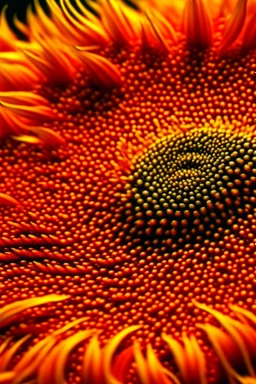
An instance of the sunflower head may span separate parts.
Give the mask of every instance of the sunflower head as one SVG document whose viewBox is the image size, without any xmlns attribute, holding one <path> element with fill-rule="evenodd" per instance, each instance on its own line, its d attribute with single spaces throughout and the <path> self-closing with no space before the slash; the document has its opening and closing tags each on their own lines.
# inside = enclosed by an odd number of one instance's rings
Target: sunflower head
<svg viewBox="0 0 256 384">
<path fill-rule="evenodd" d="M 14 17 L 14 24 L 24 37 L 21 41 L 12 31 L 6 20 L 6 6 L 0 16 L 0 156 L 0 235 L 0 383 L 15 384 L 21 383 L 162 384 L 254 383 L 256 364 L 255 346 L 256 328 L 254 293 L 256 228 L 256 151 L 254 93 L 256 25 L 255 0 L 219 1 L 190 0 L 174 2 L 163 0 L 133 1 L 134 7 L 115 0 L 81 1 L 61 0 L 59 5 L 53 0 L 47 0 L 49 13 L 37 1 L 26 12 L 26 24 Z"/>
</svg>

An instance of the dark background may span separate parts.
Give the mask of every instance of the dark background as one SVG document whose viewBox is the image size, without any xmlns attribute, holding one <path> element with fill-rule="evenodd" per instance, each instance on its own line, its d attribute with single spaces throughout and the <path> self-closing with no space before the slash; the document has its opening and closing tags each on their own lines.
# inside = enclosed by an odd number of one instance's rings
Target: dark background
<svg viewBox="0 0 256 384">
<path fill-rule="evenodd" d="M 33 4 L 33 0 L 0 0 L 0 11 L 6 4 L 8 5 L 8 9 L 7 12 L 8 16 L 13 16 L 16 12 L 21 20 L 25 20 L 25 15 L 27 7 L 29 4 Z M 39 0 L 40 4 L 42 5 L 45 10 L 46 8 L 46 1 L 44 0 Z"/>
<path fill-rule="evenodd" d="M 22 21 L 26 21 L 26 10 L 29 4 L 33 5 L 33 0 L 0 0 L 0 12 L 6 4 L 8 5 L 7 12 L 7 18 L 9 23 L 14 30 L 16 30 L 15 29 L 12 22 L 14 14 L 17 14 L 19 19 Z M 48 8 L 45 0 L 39 0 L 39 2 L 43 8 L 47 13 L 48 9 Z M 134 7 L 134 5 L 133 0 L 115 0 L 123 2 L 122 1 L 131 6 Z M 59 0 L 55 0 L 57 4 L 59 4 Z M 82 0 L 83 3 L 86 4 L 86 0 Z M 74 4 L 75 6 L 74 1 L 70 1 Z M 96 1 L 98 0 L 94 0 L 92 1 Z"/>
<path fill-rule="evenodd" d="M 8 6 L 6 14 L 7 14 L 7 19 L 9 23 L 9 25 L 13 28 L 15 32 L 17 32 L 14 27 L 12 22 L 14 14 L 17 14 L 19 19 L 20 20 L 24 22 L 26 19 L 26 10 L 29 4 L 33 4 L 33 0 L 0 0 L 0 12 L 2 11 L 3 7 L 7 4 Z M 39 1 L 43 8 L 47 11 L 46 1 L 44 0 L 39 0 Z"/>
</svg>

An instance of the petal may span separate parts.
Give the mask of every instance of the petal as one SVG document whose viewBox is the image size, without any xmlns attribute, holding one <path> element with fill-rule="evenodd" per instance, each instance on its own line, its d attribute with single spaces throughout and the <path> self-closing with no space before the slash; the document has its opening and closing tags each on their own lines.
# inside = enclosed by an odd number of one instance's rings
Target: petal
<svg viewBox="0 0 256 384">
<path fill-rule="evenodd" d="M 37 377 L 37 384 L 47 384 L 52 381 L 56 384 L 62 384 L 66 382 L 65 377 L 65 369 L 69 355 L 74 348 L 87 339 L 92 336 L 95 331 L 93 330 L 87 330 L 78 332 L 66 339 L 61 341 L 58 345 L 53 348 L 43 361 L 39 369 Z"/>
<path fill-rule="evenodd" d="M 204 355 L 195 337 L 191 336 L 190 338 L 183 336 L 184 347 L 181 346 L 179 342 L 167 335 L 162 335 L 163 339 L 168 345 L 171 349 L 180 372 L 183 379 L 186 384 L 191 382 L 195 383 L 206 384 L 206 364 L 205 360 Z"/>
<path fill-rule="evenodd" d="M 207 8 L 202 0 L 187 0 L 184 10 L 183 21 L 183 25 L 187 41 L 190 46 L 199 46 L 204 48 L 210 46 L 212 43 L 212 21 L 207 9 Z"/>
<path fill-rule="evenodd" d="M 224 52 L 226 48 L 230 46 L 236 39 L 241 31 L 245 21 L 247 0 L 238 0 L 235 8 L 230 18 L 223 36 L 221 44 L 219 48 L 220 52 Z"/>
<path fill-rule="evenodd" d="M 49 303 L 54 302 L 63 301 L 70 297 L 68 296 L 51 294 L 46 296 L 38 297 L 17 301 L 13 303 L 7 305 L 0 309 L 0 327 L 6 326 L 12 319 L 15 316 L 21 312 L 29 308 Z"/>
</svg>

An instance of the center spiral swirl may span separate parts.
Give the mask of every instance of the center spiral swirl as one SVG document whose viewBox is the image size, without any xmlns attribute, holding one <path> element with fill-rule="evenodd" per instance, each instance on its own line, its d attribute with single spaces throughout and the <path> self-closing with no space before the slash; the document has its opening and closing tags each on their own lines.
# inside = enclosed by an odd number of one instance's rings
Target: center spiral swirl
<svg viewBox="0 0 256 384">
<path fill-rule="evenodd" d="M 196 242 L 200 243 L 206 239 L 218 239 L 241 217 L 255 211 L 256 161 L 256 138 L 252 135 L 245 135 L 240 132 L 233 132 L 219 128 L 195 128 L 188 131 L 170 135 L 160 139 L 136 160 L 130 182 L 126 187 L 129 200 L 125 205 L 126 240 L 138 243 L 153 244 L 159 247 L 165 245 L 174 249 L 184 244 Z"/>
</svg>

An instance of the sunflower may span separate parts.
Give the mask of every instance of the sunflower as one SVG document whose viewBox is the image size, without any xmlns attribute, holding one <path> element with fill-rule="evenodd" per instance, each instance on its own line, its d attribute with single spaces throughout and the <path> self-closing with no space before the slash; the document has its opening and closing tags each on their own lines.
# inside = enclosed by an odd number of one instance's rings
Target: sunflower
<svg viewBox="0 0 256 384">
<path fill-rule="evenodd" d="M 256 324 L 254 290 L 256 235 L 256 179 L 255 92 L 256 4 L 254 0 L 204 1 L 135 0 L 129 5 L 116 0 L 82 1 L 61 0 L 59 5 L 53 0 L 47 0 L 49 12 L 45 13 L 39 2 L 34 0 L 34 8 L 28 7 L 25 23 L 14 17 L 15 27 L 25 38 L 18 38 L 7 23 L 5 6 L 0 17 L 0 135 L 1 143 L 0 206 L 0 383 L 11 384 L 25 383 L 52 384 L 77 383 L 100 384 L 161 384 L 256 383 Z"/>
</svg>

